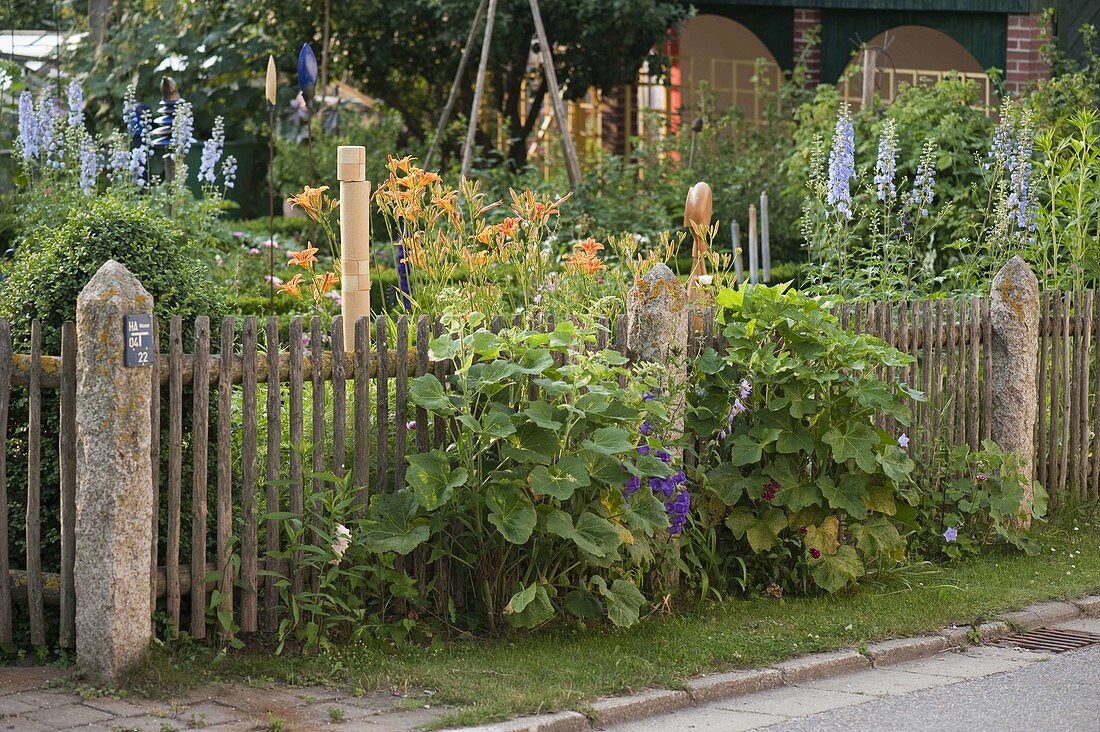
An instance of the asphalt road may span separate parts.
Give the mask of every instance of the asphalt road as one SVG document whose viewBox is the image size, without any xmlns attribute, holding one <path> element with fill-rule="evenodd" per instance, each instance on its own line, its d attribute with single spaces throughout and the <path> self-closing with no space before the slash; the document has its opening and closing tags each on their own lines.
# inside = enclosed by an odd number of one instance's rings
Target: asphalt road
<svg viewBox="0 0 1100 732">
<path fill-rule="evenodd" d="M 927 730 L 962 730 L 969 732 L 1100 732 L 1100 646 L 1049 657 L 1050 661 L 1029 664 L 1014 671 L 852 706 L 839 708 L 765 727 L 770 732 L 923 732 Z"/>
</svg>

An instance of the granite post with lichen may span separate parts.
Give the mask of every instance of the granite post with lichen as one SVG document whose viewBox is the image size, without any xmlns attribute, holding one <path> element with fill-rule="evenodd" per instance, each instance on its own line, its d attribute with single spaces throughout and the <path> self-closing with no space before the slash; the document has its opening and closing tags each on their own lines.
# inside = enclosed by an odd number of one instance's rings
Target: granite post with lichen
<svg viewBox="0 0 1100 732">
<path fill-rule="evenodd" d="M 628 333 L 627 342 L 630 357 L 636 362 L 651 362 L 665 365 L 667 369 L 664 388 L 680 396 L 673 405 L 673 426 L 677 433 L 682 431 L 683 420 L 682 385 L 685 377 L 689 322 L 691 307 L 686 288 L 665 264 L 659 263 L 634 284 L 628 295 L 627 304 Z"/>
<path fill-rule="evenodd" d="M 1037 359 L 1039 340 L 1039 288 L 1037 278 L 1024 260 L 1017 256 L 1004 265 L 992 282 L 990 308 L 992 335 L 992 409 L 991 438 L 1003 451 L 1017 454 L 1025 481 L 1024 523 L 1028 523 L 1032 511 L 1035 452 L 1035 439 L 1038 399 Z"/>
<path fill-rule="evenodd" d="M 153 298 L 122 264 L 109 259 L 79 294 L 77 305 L 77 464 L 75 566 L 77 663 L 82 669 L 105 680 L 114 680 L 146 651 L 151 641 L 150 553 L 153 503 L 150 446 L 151 369 L 124 367 L 124 314 L 152 314 Z"/>
</svg>

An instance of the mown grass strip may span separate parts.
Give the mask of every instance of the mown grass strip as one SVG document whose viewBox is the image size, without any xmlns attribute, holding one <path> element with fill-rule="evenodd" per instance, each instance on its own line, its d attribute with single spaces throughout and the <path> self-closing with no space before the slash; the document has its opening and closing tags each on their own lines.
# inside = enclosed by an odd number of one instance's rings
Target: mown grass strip
<svg viewBox="0 0 1100 732">
<path fill-rule="evenodd" d="M 627 630 L 559 626 L 531 633 L 507 635 L 490 640 L 450 642 L 435 650 L 405 648 L 393 651 L 351 647 L 332 653 L 307 657 L 241 653 L 225 656 L 212 663 L 211 652 L 193 647 L 172 649 L 156 654 L 132 676 L 129 688 L 159 695 L 204 681 L 227 679 L 337 685 L 352 690 L 400 689 L 414 697 L 429 689 L 431 704 L 450 704 L 456 707 L 439 725 L 471 724 L 533 712 L 583 708 L 598 697 L 656 687 L 679 688 L 687 677 L 710 671 L 761 666 L 801 654 L 844 647 L 858 648 L 871 641 L 930 632 L 948 625 L 977 623 L 1036 601 L 1077 597 L 1100 590 L 1100 538 L 1095 529 L 1083 527 L 1046 536 L 1041 554 L 1032 557 L 1001 555 L 972 559 L 911 580 L 909 589 L 899 583 L 868 587 L 847 595 L 780 600 L 761 598 L 702 603 L 676 614 L 654 616 Z"/>
</svg>

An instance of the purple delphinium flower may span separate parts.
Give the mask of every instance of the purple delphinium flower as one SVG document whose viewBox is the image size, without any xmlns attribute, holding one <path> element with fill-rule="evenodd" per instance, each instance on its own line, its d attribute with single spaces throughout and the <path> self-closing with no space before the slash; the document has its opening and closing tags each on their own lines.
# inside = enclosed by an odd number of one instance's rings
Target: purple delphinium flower
<svg viewBox="0 0 1100 732">
<path fill-rule="evenodd" d="M 956 527 L 948 527 L 943 534 L 945 541 L 950 542 L 956 542 L 958 534 Z"/>
<path fill-rule="evenodd" d="M 879 140 L 874 179 L 878 199 L 882 201 L 896 197 L 895 181 L 897 148 L 895 124 L 893 120 L 887 120 Z"/>
<path fill-rule="evenodd" d="M 849 220 L 852 219 L 850 181 L 855 178 L 854 128 L 846 102 L 839 110 L 829 157 L 828 168 L 827 203 L 835 209 L 838 216 Z"/>
<path fill-rule="evenodd" d="M 645 444 L 641 444 L 635 449 L 639 455 L 645 456 L 649 454 L 650 450 L 649 446 Z"/>
<path fill-rule="evenodd" d="M 928 139 L 925 143 L 912 190 L 909 196 L 909 204 L 919 212 L 920 218 L 929 216 L 929 208 L 934 200 L 934 193 L 936 169 L 936 146 L 934 140 Z"/>
<path fill-rule="evenodd" d="M 654 428 L 650 424 L 643 422 L 639 430 L 641 435 L 647 436 L 652 434 Z"/>
<path fill-rule="evenodd" d="M 671 463 L 672 458 L 671 454 L 666 451 L 662 450 L 654 450 L 654 455 L 663 462 L 667 464 Z"/>
<path fill-rule="evenodd" d="M 77 127 L 83 125 L 84 117 L 84 90 L 80 84 L 76 79 L 72 79 L 69 83 L 67 87 L 68 124 L 72 127 Z"/>
<path fill-rule="evenodd" d="M 224 144 L 224 119 L 220 116 L 216 118 L 212 132 L 211 138 L 204 142 L 198 176 L 200 182 L 212 184 L 216 181 L 216 169 L 223 152 Z"/>
<path fill-rule="evenodd" d="M 645 401 L 655 399 L 655 395 L 653 393 L 647 392 L 642 395 L 642 400 Z"/>
<path fill-rule="evenodd" d="M 20 95 L 18 105 L 18 133 L 19 149 L 24 160 L 37 157 L 40 149 L 39 118 L 35 110 L 33 98 L 29 91 L 23 91 Z"/>
</svg>

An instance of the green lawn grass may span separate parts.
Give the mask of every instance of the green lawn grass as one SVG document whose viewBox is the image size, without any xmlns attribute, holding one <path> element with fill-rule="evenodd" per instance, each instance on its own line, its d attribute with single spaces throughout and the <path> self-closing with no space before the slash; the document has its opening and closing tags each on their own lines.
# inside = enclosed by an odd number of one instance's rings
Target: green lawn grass
<svg viewBox="0 0 1100 732">
<path fill-rule="evenodd" d="M 129 688 L 161 694 L 180 685 L 223 679 L 331 684 L 354 690 L 400 688 L 414 697 L 429 690 L 433 704 L 446 703 L 457 707 L 440 724 L 477 723 L 531 712 L 583 707 L 600 696 L 658 687 L 678 687 L 687 677 L 708 671 L 765 665 L 791 656 L 935 630 L 946 625 L 974 625 L 1035 601 L 1082 596 L 1100 590 L 1100 533 L 1093 527 L 1066 528 L 1045 533 L 1038 556 L 1000 555 L 970 559 L 929 574 L 912 573 L 908 581 L 872 585 L 846 595 L 793 599 L 751 598 L 699 604 L 672 614 L 655 614 L 631 629 L 558 627 L 486 640 L 452 641 L 435 650 L 405 648 L 394 651 L 349 647 L 339 652 L 310 657 L 231 652 L 212 663 L 211 650 L 178 649 L 157 653 L 135 674 Z"/>
</svg>

